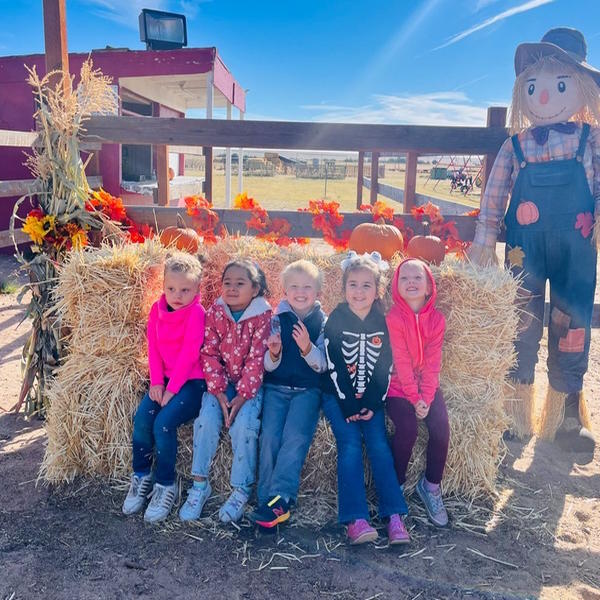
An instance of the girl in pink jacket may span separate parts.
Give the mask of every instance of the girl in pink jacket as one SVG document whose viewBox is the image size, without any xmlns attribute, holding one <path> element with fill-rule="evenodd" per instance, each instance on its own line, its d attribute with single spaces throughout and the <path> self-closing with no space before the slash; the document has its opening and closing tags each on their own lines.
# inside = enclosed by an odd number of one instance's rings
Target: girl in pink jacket
<svg viewBox="0 0 600 600">
<path fill-rule="evenodd" d="M 150 522 L 161 521 L 168 516 L 176 496 L 175 466 L 177 453 L 177 427 L 198 415 L 206 386 L 200 359 L 200 350 L 204 337 L 205 312 L 200 302 L 201 263 L 195 256 L 177 252 L 166 259 L 164 274 L 164 294 L 151 308 L 147 327 L 150 388 L 142 400 L 134 418 L 133 437 L 133 473 L 128 494 L 123 505 L 123 512 L 129 515 L 141 510 L 152 488 L 152 499 L 145 512 L 144 519 Z M 152 461 L 154 450 L 156 455 L 152 477 Z"/>
<path fill-rule="evenodd" d="M 195 481 L 180 512 L 180 518 L 185 521 L 198 519 L 205 503 L 212 493 L 208 478 L 211 464 L 217 449 L 220 434 L 223 424 L 228 429 L 233 449 L 233 458 L 230 482 L 233 489 L 231 495 L 218 512 L 222 522 L 238 521 L 241 517 L 255 478 L 258 439 L 262 401 L 262 386 L 266 340 L 270 332 L 271 307 L 263 296 L 268 292 L 264 274 L 257 264 L 247 259 L 237 259 L 227 263 L 222 276 L 222 294 L 207 311 L 204 344 L 201 351 L 201 362 L 205 373 L 208 391 L 204 396 L 201 411 L 194 424 L 194 446 L 192 472 Z"/>
<path fill-rule="evenodd" d="M 429 432 L 426 471 L 417 484 L 417 491 L 425 505 L 430 520 L 437 526 L 447 526 L 448 518 L 442 499 L 440 486 L 447 455 L 449 439 L 449 427 L 447 411 L 439 385 L 442 346 L 445 328 L 445 317 L 435 308 L 436 294 L 436 284 L 429 267 L 418 259 L 407 259 L 398 266 L 392 282 L 393 305 L 386 318 L 390 335 L 393 360 L 393 372 L 388 392 L 387 411 L 395 426 L 395 432 L 392 443 L 395 467 L 401 486 L 405 481 L 407 468 L 417 436 L 417 420 L 424 420 Z"/>
</svg>

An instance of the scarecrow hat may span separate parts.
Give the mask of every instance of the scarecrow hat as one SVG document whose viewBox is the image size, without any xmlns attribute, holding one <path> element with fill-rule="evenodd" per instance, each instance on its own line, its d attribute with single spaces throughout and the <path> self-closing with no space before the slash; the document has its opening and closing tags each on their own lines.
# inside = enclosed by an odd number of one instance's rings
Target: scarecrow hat
<svg viewBox="0 0 600 600">
<path fill-rule="evenodd" d="M 591 75 L 599 87 L 600 85 L 600 70 L 593 67 L 586 62 L 587 46 L 584 36 L 580 31 L 572 28 L 561 27 L 551 29 L 545 34 L 539 43 L 523 43 L 518 46 L 515 53 L 515 71 L 517 76 L 524 70 L 544 56 L 554 56 L 566 63 Z"/>
</svg>

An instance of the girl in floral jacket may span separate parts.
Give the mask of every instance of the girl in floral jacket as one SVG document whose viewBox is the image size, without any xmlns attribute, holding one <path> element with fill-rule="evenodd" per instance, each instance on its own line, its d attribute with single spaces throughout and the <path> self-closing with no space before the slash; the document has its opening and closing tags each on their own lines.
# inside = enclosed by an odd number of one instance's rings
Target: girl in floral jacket
<svg viewBox="0 0 600 600">
<path fill-rule="evenodd" d="M 224 522 L 237 521 L 242 516 L 255 476 L 257 448 L 262 401 L 263 359 L 270 329 L 271 307 L 263 296 L 268 292 L 264 273 L 257 264 L 247 259 L 237 259 L 227 263 L 222 276 L 222 294 L 209 309 L 206 315 L 204 343 L 200 355 L 208 390 L 204 396 L 200 413 L 194 424 L 194 443 L 192 473 L 195 481 L 179 514 L 182 520 L 194 520 L 199 518 L 205 503 L 212 493 L 208 479 L 210 467 L 218 446 L 220 432 L 224 424 L 230 434 L 233 451 L 233 459 L 230 483 L 234 491 L 219 511 L 219 517 Z"/>
</svg>

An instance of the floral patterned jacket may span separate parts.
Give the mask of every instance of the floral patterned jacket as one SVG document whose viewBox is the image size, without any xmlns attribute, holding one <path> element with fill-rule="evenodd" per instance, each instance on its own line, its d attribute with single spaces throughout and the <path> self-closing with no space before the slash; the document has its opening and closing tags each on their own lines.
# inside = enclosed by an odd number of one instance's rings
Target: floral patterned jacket
<svg viewBox="0 0 600 600">
<path fill-rule="evenodd" d="M 206 313 L 204 343 L 200 352 L 201 363 L 209 392 L 215 395 L 226 390 L 228 383 L 234 384 L 238 394 L 246 399 L 251 399 L 257 394 L 262 384 L 264 369 L 263 363 L 266 346 L 266 340 L 270 332 L 271 307 L 262 296 L 253 299 L 236 323 L 229 308 L 222 298 L 218 298 Z"/>
</svg>

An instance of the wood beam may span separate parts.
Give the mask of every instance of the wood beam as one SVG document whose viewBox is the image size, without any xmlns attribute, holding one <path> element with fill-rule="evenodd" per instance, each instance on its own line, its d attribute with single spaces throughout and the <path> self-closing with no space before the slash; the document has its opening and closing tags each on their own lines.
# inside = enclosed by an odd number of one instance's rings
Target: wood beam
<svg viewBox="0 0 600 600">
<path fill-rule="evenodd" d="M 357 184 L 357 191 L 356 208 L 359 209 L 362 204 L 362 200 L 364 181 L 364 151 L 360 151 L 358 154 Z"/>
<path fill-rule="evenodd" d="M 69 71 L 69 66 L 66 25 L 66 0 L 43 0 L 44 35 L 45 41 L 45 57 L 46 73 L 55 70 L 59 70 L 68 75 Z M 70 83 L 68 77 L 63 77 L 63 82 L 65 93 L 70 93 Z M 58 77 L 50 83 L 53 85 L 58 82 Z"/>
<path fill-rule="evenodd" d="M 408 152 L 406 156 L 405 173 L 405 180 L 403 200 L 404 212 L 409 213 L 415 205 L 416 195 L 417 166 L 418 162 L 418 154 L 414 152 Z"/>
<path fill-rule="evenodd" d="M 379 159 L 379 152 L 372 152 L 371 163 L 370 193 L 370 204 L 373 205 L 377 202 L 378 189 L 378 181 Z"/>
<path fill-rule="evenodd" d="M 169 166 L 168 155 L 168 146 L 164 145 L 158 145 L 155 147 L 156 153 L 156 170 L 158 186 L 158 206 L 169 206 L 169 177 L 168 170 Z"/>
</svg>

